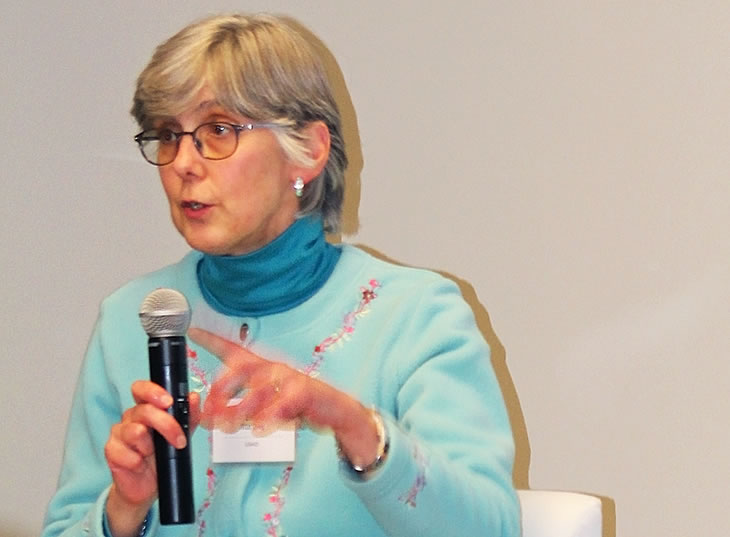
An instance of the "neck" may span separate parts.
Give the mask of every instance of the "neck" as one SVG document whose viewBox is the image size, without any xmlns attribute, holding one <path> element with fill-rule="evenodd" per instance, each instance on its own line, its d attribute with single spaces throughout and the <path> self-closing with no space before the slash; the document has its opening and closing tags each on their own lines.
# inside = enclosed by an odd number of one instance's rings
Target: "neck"
<svg viewBox="0 0 730 537">
<path fill-rule="evenodd" d="M 306 301 L 322 287 L 333 271 L 341 250 L 326 242 L 321 219 L 316 217 L 306 217 L 295 221 L 284 233 L 260 249 L 242 256 L 220 256 L 204 254 L 197 267 L 197 277 L 204 298 L 215 310 L 226 315 L 242 316 L 262 316 L 286 311 Z"/>
</svg>

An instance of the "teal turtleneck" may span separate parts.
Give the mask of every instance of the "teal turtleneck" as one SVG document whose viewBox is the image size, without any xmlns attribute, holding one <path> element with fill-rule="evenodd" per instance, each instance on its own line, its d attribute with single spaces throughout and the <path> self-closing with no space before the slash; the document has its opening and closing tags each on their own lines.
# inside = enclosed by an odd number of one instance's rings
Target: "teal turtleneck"
<svg viewBox="0 0 730 537">
<path fill-rule="evenodd" d="M 219 313 L 236 316 L 261 316 L 286 311 L 306 301 L 322 287 L 331 274 L 339 258 L 341 250 L 326 242 L 321 218 L 315 217 L 305 217 L 297 220 L 277 238 L 260 249 L 242 256 L 220 256 L 204 254 L 197 265 L 197 279 L 205 300 Z"/>
</svg>

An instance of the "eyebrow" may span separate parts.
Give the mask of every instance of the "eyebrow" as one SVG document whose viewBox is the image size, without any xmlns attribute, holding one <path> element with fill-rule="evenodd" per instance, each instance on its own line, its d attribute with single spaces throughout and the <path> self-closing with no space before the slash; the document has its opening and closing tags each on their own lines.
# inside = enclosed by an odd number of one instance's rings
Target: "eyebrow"
<svg viewBox="0 0 730 537">
<path fill-rule="evenodd" d="M 205 112 L 209 110 L 217 107 L 225 111 L 225 109 L 222 105 L 217 99 L 213 98 L 214 99 L 208 99 L 201 102 L 197 105 L 193 111 L 193 113 L 198 113 Z M 178 120 L 176 116 L 166 116 L 157 118 L 153 121 L 153 125 L 168 124 L 173 123 L 179 125 Z"/>
</svg>

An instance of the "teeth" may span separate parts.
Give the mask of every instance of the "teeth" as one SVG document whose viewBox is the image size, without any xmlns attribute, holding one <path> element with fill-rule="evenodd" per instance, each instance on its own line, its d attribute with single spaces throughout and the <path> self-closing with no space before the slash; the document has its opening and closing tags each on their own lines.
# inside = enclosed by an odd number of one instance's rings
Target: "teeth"
<svg viewBox="0 0 730 537">
<path fill-rule="evenodd" d="M 186 205 L 186 206 L 194 210 L 198 210 L 202 208 L 204 206 L 202 203 L 196 202 L 188 202 L 184 204 Z"/>
</svg>

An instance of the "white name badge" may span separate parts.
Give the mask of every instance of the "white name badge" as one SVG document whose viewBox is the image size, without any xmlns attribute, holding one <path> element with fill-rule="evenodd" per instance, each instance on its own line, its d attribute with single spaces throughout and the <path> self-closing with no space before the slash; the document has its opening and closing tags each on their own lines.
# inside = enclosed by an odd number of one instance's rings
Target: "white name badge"
<svg viewBox="0 0 730 537">
<path fill-rule="evenodd" d="M 252 425 L 245 425 L 235 433 L 225 433 L 219 430 L 213 430 L 212 437 L 212 461 L 216 463 L 253 463 L 276 462 L 293 462 L 295 458 L 296 431 L 293 421 L 290 425 L 284 424 L 278 429 L 265 436 L 254 435 Z M 239 400 L 231 400 L 230 404 L 236 404 Z"/>
<path fill-rule="evenodd" d="M 251 463 L 274 462 L 293 462 L 295 458 L 295 430 L 293 425 L 288 429 L 279 429 L 266 436 L 255 436 L 252 431 L 252 426 L 247 425 L 235 433 L 225 433 L 214 429 L 212 436 L 212 460 L 216 463 Z"/>
</svg>

